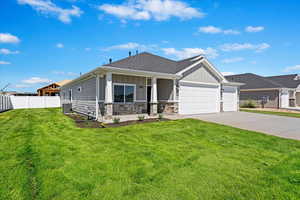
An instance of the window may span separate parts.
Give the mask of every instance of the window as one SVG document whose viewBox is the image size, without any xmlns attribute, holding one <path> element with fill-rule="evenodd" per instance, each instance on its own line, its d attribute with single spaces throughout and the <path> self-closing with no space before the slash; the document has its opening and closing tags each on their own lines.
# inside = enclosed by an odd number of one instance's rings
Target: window
<svg viewBox="0 0 300 200">
<path fill-rule="evenodd" d="M 135 99 L 135 85 L 129 84 L 114 84 L 114 102 L 117 103 L 133 103 Z"/>
<path fill-rule="evenodd" d="M 82 87 L 81 86 L 77 88 L 78 92 L 80 93 L 82 91 Z"/>
</svg>

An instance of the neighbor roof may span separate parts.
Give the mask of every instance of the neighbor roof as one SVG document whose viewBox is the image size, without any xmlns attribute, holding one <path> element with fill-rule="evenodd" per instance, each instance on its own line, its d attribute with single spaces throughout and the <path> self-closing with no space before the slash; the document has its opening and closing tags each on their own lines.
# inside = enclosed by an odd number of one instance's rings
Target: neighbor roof
<svg viewBox="0 0 300 200">
<path fill-rule="evenodd" d="M 176 61 L 159 56 L 146 52 L 145 52 L 132 56 L 104 65 L 104 66 L 108 66 L 113 67 L 124 69 L 138 70 L 145 71 L 156 72 L 174 74 L 188 67 L 192 64 L 199 61 L 201 59 L 195 59 L 200 56 L 198 56 L 178 61 Z"/>
<path fill-rule="evenodd" d="M 55 83 L 58 84 L 56 85 L 62 86 L 72 81 L 73 80 L 63 80 Z"/>
<path fill-rule="evenodd" d="M 40 90 L 50 86 L 54 84 L 55 84 L 61 87 L 71 82 L 73 80 L 63 80 L 61 81 L 49 84 L 41 88 L 40 88 L 36 90 Z"/>
<path fill-rule="evenodd" d="M 280 88 L 284 87 L 282 85 L 278 83 L 261 76 L 251 73 L 244 73 L 246 74 L 242 74 L 226 76 L 224 77 L 229 81 L 244 83 L 246 85 L 244 85 L 239 88 L 244 89 L 253 89 L 272 88 Z"/>
<path fill-rule="evenodd" d="M 300 84 L 300 79 L 296 80 L 295 78 L 299 75 L 297 74 L 291 74 L 289 75 L 273 76 L 265 77 L 269 80 L 270 80 L 274 81 L 282 85 L 287 88 L 297 88 Z"/>
</svg>

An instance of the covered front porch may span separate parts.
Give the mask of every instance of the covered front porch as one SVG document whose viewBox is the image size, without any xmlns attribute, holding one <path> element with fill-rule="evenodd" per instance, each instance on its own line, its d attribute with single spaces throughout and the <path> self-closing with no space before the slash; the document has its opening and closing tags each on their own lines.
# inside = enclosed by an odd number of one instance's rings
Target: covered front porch
<svg viewBox="0 0 300 200">
<path fill-rule="evenodd" d="M 177 83 L 176 77 L 167 75 L 148 73 L 140 74 L 142 73 L 128 73 L 117 71 L 108 71 L 96 75 L 96 120 L 104 120 L 111 119 L 115 116 L 126 116 L 133 115 L 136 119 L 136 115 L 144 114 L 152 116 L 158 113 L 172 114 L 178 112 Z"/>
</svg>

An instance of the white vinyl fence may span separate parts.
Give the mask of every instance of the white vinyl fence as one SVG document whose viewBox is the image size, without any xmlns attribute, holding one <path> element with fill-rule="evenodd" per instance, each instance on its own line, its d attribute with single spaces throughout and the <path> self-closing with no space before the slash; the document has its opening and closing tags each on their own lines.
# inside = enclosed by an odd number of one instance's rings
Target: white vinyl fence
<svg viewBox="0 0 300 200">
<path fill-rule="evenodd" d="M 12 109 L 12 105 L 11 103 L 10 96 L 2 95 L 0 95 L 0 112 L 6 111 Z"/>
<path fill-rule="evenodd" d="M 57 107 L 61 107 L 60 101 L 60 97 L 58 96 L 10 96 L 11 101 L 13 110 L 14 109 L 33 108 L 46 108 Z"/>
</svg>

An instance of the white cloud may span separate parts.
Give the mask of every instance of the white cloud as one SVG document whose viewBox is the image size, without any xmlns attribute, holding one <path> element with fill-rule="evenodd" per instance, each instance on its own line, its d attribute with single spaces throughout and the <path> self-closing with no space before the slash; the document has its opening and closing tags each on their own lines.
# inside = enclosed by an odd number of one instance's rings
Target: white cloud
<svg viewBox="0 0 300 200">
<path fill-rule="evenodd" d="M 17 84 L 13 86 L 16 88 L 27 88 L 31 87 L 31 85 L 23 84 Z"/>
<path fill-rule="evenodd" d="M 285 68 L 284 71 L 285 72 L 298 71 L 300 71 L 300 65 L 296 65 L 294 66 L 290 66 Z"/>
<path fill-rule="evenodd" d="M 155 49 L 157 46 L 158 45 L 145 45 L 133 42 L 128 42 L 130 43 L 127 43 L 116 45 L 111 46 L 103 49 L 104 51 L 119 50 L 138 50 L 142 51 L 151 50 Z"/>
<path fill-rule="evenodd" d="M 73 72 L 69 72 L 59 71 L 54 71 L 51 73 L 58 75 L 74 76 L 77 76 L 78 74 Z"/>
<path fill-rule="evenodd" d="M 223 31 L 223 33 L 226 34 L 230 35 L 228 34 L 232 35 L 236 35 L 240 34 L 240 32 L 236 30 L 230 29 L 226 30 Z"/>
<path fill-rule="evenodd" d="M 29 84 L 39 84 L 48 83 L 52 82 L 52 81 L 46 78 L 34 77 L 32 77 L 28 79 L 22 81 L 22 83 Z"/>
<path fill-rule="evenodd" d="M 0 43 L 19 43 L 20 41 L 20 39 L 18 37 L 8 33 L 0 33 Z"/>
<path fill-rule="evenodd" d="M 86 48 L 83 50 L 88 51 L 92 50 L 90 49 L 92 48 Z"/>
<path fill-rule="evenodd" d="M 57 43 L 56 46 L 58 48 L 64 48 L 64 45 L 61 43 Z"/>
<path fill-rule="evenodd" d="M 144 20 L 148 20 L 153 19 L 158 21 L 162 21 L 167 20 L 172 17 L 177 17 L 183 20 L 194 18 L 200 18 L 204 16 L 204 14 L 195 8 L 191 7 L 185 3 L 181 1 L 177 0 L 129 0 L 124 4 L 117 5 L 111 4 L 104 4 L 98 7 L 98 9 L 105 12 L 105 13 L 113 15 L 121 19 Z"/>
<path fill-rule="evenodd" d="M 219 34 L 221 33 L 230 35 L 229 34 L 235 35 L 240 34 L 240 32 L 236 30 L 230 29 L 223 30 L 223 29 L 213 26 L 202 26 L 204 27 L 199 27 L 198 31 L 203 33 L 212 34 Z"/>
<path fill-rule="evenodd" d="M 218 28 L 214 26 L 204 26 L 206 27 L 201 27 L 199 28 L 199 32 L 214 34 L 218 33 L 222 33 L 222 29 Z"/>
<path fill-rule="evenodd" d="M 11 54 L 17 54 L 20 52 L 18 51 L 12 51 L 8 49 L 3 48 L 1 49 L 0 50 L 0 54 L 8 55 Z"/>
<path fill-rule="evenodd" d="M 55 4 L 50 1 L 52 0 L 18 0 L 18 3 L 24 5 L 28 5 L 32 7 L 35 10 L 43 14 L 56 16 L 61 22 L 65 23 L 69 23 L 72 21 L 71 17 L 80 17 L 83 12 L 77 7 L 73 5 L 72 4 L 72 8 L 68 9 L 66 9 L 59 7 Z"/>
<path fill-rule="evenodd" d="M 162 48 L 162 51 L 167 55 L 172 55 L 179 59 L 183 59 L 191 57 L 202 54 L 206 55 L 209 58 L 216 58 L 218 55 L 217 50 L 209 47 L 209 48 L 204 49 L 200 48 L 183 48 L 182 50 L 178 50 L 174 48 Z"/>
<path fill-rule="evenodd" d="M 239 62 L 244 60 L 244 58 L 242 57 L 237 57 L 233 58 L 223 59 L 221 62 L 226 64 L 231 63 Z"/>
<path fill-rule="evenodd" d="M 221 72 L 223 76 L 235 75 L 234 74 L 236 73 L 232 72 Z"/>
<path fill-rule="evenodd" d="M 0 65 L 8 65 L 12 63 L 5 61 L 0 61 Z"/>
<path fill-rule="evenodd" d="M 232 51 L 249 50 L 255 50 L 256 52 L 260 52 L 264 50 L 269 48 L 270 46 L 269 44 L 265 43 L 258 44 L 244 43 L 243 44 L 239 43 L 226 43 L 228 44 L 224 44 L 220 47 L 222 51 L 228 52 Z"/>
<path fill-rule="evenodd" d="M 245 29 L 246 32 L 259 32 L 264 30 L 264 27 L 262 26 L 255 26 L 257 27 L 251 26 L 247 26 Z"/>
</svg>

